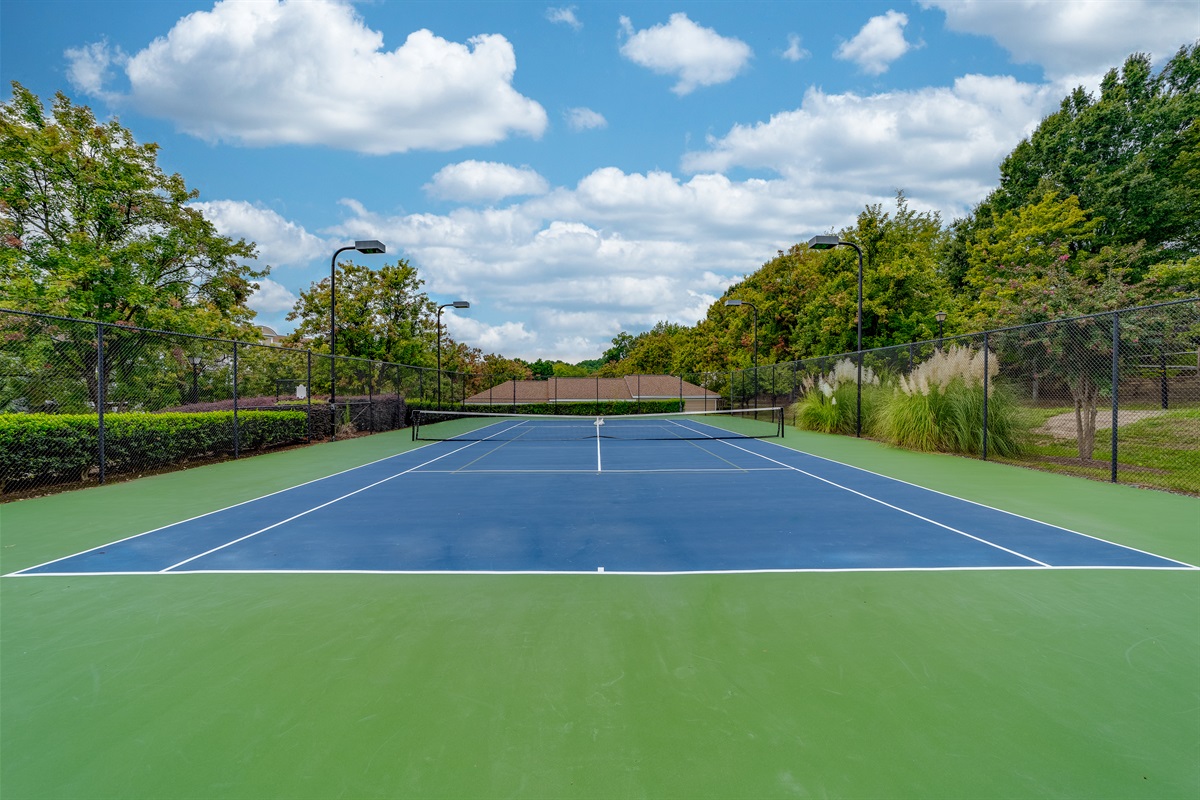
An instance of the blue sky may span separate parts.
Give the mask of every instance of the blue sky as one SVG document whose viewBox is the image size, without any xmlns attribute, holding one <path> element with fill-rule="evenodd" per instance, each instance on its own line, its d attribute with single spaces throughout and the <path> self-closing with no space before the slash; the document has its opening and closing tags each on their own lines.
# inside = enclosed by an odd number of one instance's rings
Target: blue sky
<svg viewBox="0 0 1200 800">
<path fill-rule="evenodd" d="M 891 203 L 900 189 L 914 208 L 962 217 L 996 184 L 998 163 L 1077 84 L 1095 88 L 1102 73 L 1133 52 L 1148 52 L 1159 66 L 1181 46 L 1200 39 L 1200 2 L 1189 0 L 922 0 L 915 2 L 428 2 L 304 0 L 0 0 L 0 78 L 19 81 L 48 102 L 56 90 L 160 144 L 160 164 L 200 191 L 199 205 L 223 234 L 254 240 L 271 272 L 252 302 L 260 323 L 289 331 L 285 316 L 299 292 L 327 274 L 332 251 L 361 237 L 385 241 L 387 256 L 356 256 L 368 265 L 406 258 L 417 267 L 433 300 L 470 300 L 471 310 L 444 313 L 451 336 L 487 352 L 575 361 L 598 356 L 619 331 L 643 331 L 661 319 L 693 325 L 726 288 L 791 244 L 849 224 L 868 203 Z"/>
</svg>

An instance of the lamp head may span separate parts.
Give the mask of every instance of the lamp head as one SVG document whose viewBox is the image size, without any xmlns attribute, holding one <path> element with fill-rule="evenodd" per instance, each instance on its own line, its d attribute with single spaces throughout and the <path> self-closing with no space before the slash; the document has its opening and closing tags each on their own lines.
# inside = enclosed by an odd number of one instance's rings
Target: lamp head
<svg viewBox="0 0 1200 800">
<path fill-rule="evenodd" d="M 936 319 L 939 323 L 944 322 L 947 317 L 947 312 L 940 311 L 935 314 Z"/>
<path fill-rule="evenodd" d="M 452 307 L 462 309 L 470 308 L 470 302 L 466 301 L 459 300 L 452 303 Z"/>
<path fill-rule="evenodd" d="M 724 302 L 724 306 L 740 306 L 744 304 L 744 301 L 737 299 L 729 299 Z"/>
<path fill-rule="evenodd" d="M 386 252 L 386 248 L 384 244 L 377 240 L 359 240 L 355 242 L 354 249 L 361 253 L 368 254 L 381 254 Z"/>
<path fill-rule="evenodd" d="M 841 244 L 839 237 L 831 235 L 820 235 L 812 237 L 807 244 L 811 249 L 818 250 L 824 250 L 833 248 Z"/>
</svg>

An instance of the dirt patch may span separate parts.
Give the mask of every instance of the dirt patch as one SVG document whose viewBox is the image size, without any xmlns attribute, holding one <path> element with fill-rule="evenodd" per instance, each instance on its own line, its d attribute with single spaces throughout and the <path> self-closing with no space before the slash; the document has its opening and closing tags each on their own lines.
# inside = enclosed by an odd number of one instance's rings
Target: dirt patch
<svg viewBox="0 0 1200 800">
<path fill-rule="evenodd" d="M 1073 411 L 1054 416 L 1048 419 L 1037 432 L 1047 434 L 1059 439 L 1075 439 L 1077 434 L 1075 413 Z M 1118 427 L 1161 415 L 1167 412 L 1160 410 L 1118 410 Z M 1109 430 L 1111 426 L 1111 411 L 1097 415 L 1097 430 Z"/>
</svg>

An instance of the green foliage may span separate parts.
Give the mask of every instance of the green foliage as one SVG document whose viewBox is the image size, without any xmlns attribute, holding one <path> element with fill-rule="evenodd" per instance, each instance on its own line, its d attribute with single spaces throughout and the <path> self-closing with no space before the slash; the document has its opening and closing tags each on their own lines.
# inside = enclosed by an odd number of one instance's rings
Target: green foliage
<svg viewBox="0 0 1200 800">
<path fill-rule="evenodd" d="M 5 305 L 72 317 L 233 337 L 257 335 L 248 322 L 255 314 L 245 306 L 258 278 L 267 275 L 238 262 L 255 256 L 254 244 L 222 236 L 192 203 L 198 195 L 177 175 L 166 175 L 157 164 L 158 145 L 136 143 L 130 131 L 114 120 L 99 122 L 87 106 L 77 106 L 60 93 L 55 96 L 51 115 L 47 115 L 38 97 L 14 81 L 12 99 L 0 106 L 0 299 Z"/>
<path fill-rule="evenodd" d="M 338 262 L 336 270 L 336 287 L 337 355 L 419 366 L 433 366 L 436 343 L 436 306 L 420 289 L 424 281 L 417 277 L 417 269 L 401 258 L 396 264 L 385 264 L 375 269 L 348 261 Z M 312 349 L 329 353 L 330 313 L 330 279 L 326 278 L 301 293 L 295 307 L 287 316 L 288 320 L 298 321 L 293 336 L 297 341 L 304 336 Z M 448 348 L 444 338 L 443 348 Z"/>
<path fill-rule="evenodd" d="M 106 414 L 105 419 L 105 449 L 106 471 L 116 474 L 148 471 L 233 452 L 233 412 L 205 412 L 192 414 L 180 413 L 149 414 L 135 413 Z M 29 480 L 69 480 L 82 478 L 97 461 L 98 416 L 82 414 L 0 414 L 0 485 Z M 238 414 L 239 449 L 249 451 L 300 441 L 306 437 L 307 415 L 300 411 L 243 411 Z"/>
<path fill-rule="evenodd" d="M 1032 136 L 1021 144 L 1002 162 L 1000 185 L 983 205 L 998 216 L 1040 201 L 1049 192 L 1078 197 L 1082 208 L 1090 209 L 1096 221 L 1094 248 L 1146 243 L 1147 251 L 1133 267 L 1138 278 L 1144 265 L 1163 257 L 1188 257 L 1200 253 L 1200 231 L 1195 223 L 1200 195 L 1200 146 L 1200 43 L 1181 48 L 1156 76 L 1147 55 L 1131 54 L 1120 70 L 1111 69 L 1102 81 L 1098 99 L 1079 87 L 1063 100 L 1059 111 L 1043 120 Z"/>
</svg>

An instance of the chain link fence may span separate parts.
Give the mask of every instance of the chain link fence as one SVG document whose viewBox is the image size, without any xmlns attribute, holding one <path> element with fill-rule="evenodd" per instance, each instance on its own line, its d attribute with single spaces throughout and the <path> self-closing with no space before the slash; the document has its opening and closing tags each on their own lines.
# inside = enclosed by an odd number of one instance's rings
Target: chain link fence
<svg viewBox="0 0 1200 800">
<path fill-rule="evenodd" d="M 148 473 L 320 440 L 406 428 L 413 407 L 544 406 L 559 413 L 572 403 L 605 414 L 664 409 L 663 403 L 693 411 L 786 406 L 788 423 L 808 430 L 866 436 L 913 449 L 952 452 L 1071 474 L 1200 494 L 1200 300 L 1195 299 L 879 349 L 767 365 L 741 371 L 528 380 L 509 371 L 467 373 L 321 354 L 312 351 L 0 310 L 0 493 L 7 498 L 57 485 L 74 485 Z"/>
<path fill-rule="evenodd" d="M 1200 299 L 1180 301 L 897 346 L 760 367 L 714 378 L 733 407 L 786 405 L 788 424 L 813 431 L 867 436 L 911 449 L 959 453 L 1046 470 L 1200 495 Z"/>
</svg>

